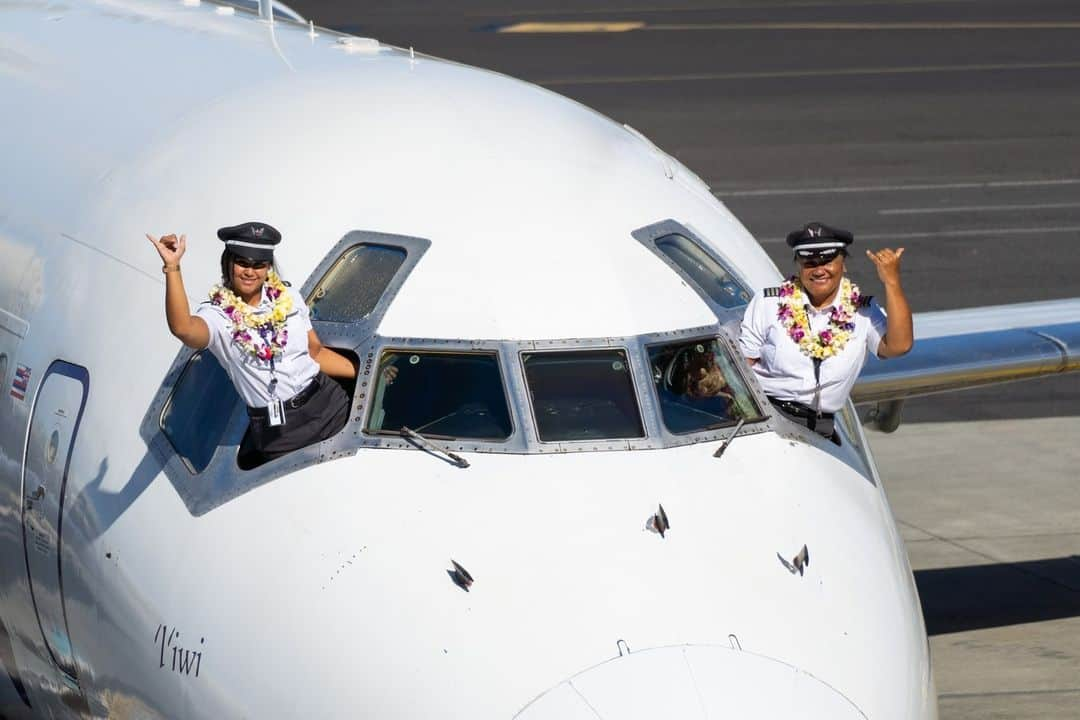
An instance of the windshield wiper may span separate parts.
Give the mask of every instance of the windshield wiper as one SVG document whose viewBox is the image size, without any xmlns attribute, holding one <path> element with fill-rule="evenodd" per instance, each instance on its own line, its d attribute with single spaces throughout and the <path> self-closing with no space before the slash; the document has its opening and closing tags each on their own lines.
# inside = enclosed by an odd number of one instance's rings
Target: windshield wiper
<svg viewBox="0 0 1080 720">
<path fill-rule="evenodd" d="M 469 462 L 460 456 L 441 447 L 418 432 L 403 425 L 399 431 L 401 435 L 414 441 L 419 445 L 431 452 L 442 455 L 449 459 L 451 463 L 460 468 L 467 468 L 470 466 Z"/>
<path fill-rule="evenodd" d="M 731 442 L 736 436 L 746 422 L 746 418 L 740 418 L 733 430 L 717 449 L 714 453 L 714 457 L 721 457 Z"/>
</svg>

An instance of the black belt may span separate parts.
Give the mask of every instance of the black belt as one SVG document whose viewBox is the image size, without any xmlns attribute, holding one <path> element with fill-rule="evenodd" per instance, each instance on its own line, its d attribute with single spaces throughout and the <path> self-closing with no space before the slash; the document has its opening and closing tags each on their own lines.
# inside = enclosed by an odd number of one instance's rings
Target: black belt
<svg viewBox="0 0 1080 720">
<path fill-rule="evenodd" d="M 768 399 L 772 404 L 788 414 L 801 418 L 808 419 L 820 419 L 833 420 L 835 413 L 830 413 L 818 412 L 805 404 L 794 401 L 781 400 L 770 396 Z"/>
<path fill-rule="evenodd" d="M 285 409 L 297 409 L 303 406 L 318 390 L 320 386 L 320 376 L 317 374 L 309 384 L 290 398 L 281 402 Z M 247 413 L 250 418 L 257 419 L 267 419 L 269 414 L 268 408 L 264 407 L 259 408 L 248 406 Z"/>
</svg>

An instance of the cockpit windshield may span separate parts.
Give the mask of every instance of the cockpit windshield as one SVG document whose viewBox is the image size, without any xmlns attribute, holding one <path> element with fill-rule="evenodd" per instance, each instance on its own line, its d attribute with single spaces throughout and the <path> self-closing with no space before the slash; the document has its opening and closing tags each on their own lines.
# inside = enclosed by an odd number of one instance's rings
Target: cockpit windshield
<svg viewBox="0 0 1080 720">
<path fill-rule="evenodd" d="M 613 349 L 560 352 L 532 352 L 522 354 L 526 380 L 531 398 L 539 439 L 546 442 L 604 439 L 639 438 L 645 435 L 638 407 L 626 351 Z"/>
<path fill-rule="evenodd" d="M 740 419 L 751 420 L 760 419 L 762 414 L 726 349 L 715 339 L 702 339 L 649 347 L 649 360 L 664 423 L 671 433 L 683 434 L 736 424 Z"/>
<path fill-rule="evenodd" d="M 512 433 L 512 425 L 496 352 L 387 351 L 382 354 L 366 431 L 373 433 L 399 432 L 404 426 L 427 437 L 497 441 L 507 439 Z"/>
</svg>

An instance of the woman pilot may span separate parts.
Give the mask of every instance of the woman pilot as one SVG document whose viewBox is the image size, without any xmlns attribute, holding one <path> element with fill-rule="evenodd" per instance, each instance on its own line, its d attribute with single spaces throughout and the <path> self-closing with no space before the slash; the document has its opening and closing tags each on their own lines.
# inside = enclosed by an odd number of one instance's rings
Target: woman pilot
<svg viewBox="0 0 1080 720">
<path fill-rule="evenodd" d="M 900 282 L 900 259 L 904 249 L 867 252 L 886 290 L 886 315 L 871 297 L 865 295 L 844 275 L 847 246 L 854 242 L 852 233 L 814 222 L 787 235 L 787 244 L 793 248 L 797 274 L 778 287 L 767 288 L 756 294 L 747 307 L 741 327 L 740 346 L 771 403 L 786 417 L 834 440 L 833 415 L 843 407 L 863 365 L 868 351 L 883 359 L 904 355 L 913 345 L 912 316 Z"/>
<path fill-rule="evenodd" d="M 161 256 L 166 282 L 165 308 L 169 330 L 187 346 L 196 349 L 209 348 L 228 375 L 246 406 L 250 421 L 250 440 L 266 461 L 335 435 L 348 421 L 350 399 L 338 384 L 325 377 L 356 378 L 357 370 L 349 359 L 322 345 L 310 324 L 309 311 L 299 293 L 280 279 L 273 262 L 273 249 L 281 240 L 280 232 L 265 223 L 250 222 L 217 230 L 217 235 L 226 245 L 221 257 L 222 284 L 211 289 L 209 301 L 203 302 L 191 315 L 179 264 L 186 249 L 186 236 L 167 235 L 159 239 L 146 235 Z"/>
</svg>

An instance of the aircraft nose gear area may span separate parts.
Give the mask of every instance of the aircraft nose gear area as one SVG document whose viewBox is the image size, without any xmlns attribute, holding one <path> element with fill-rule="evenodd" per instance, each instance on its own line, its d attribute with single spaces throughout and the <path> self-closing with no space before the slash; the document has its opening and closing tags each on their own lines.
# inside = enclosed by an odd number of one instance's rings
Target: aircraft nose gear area
<svg viewBox="0 0 1080 720">
<path fill-rule="evenodd" d="M 786 718 L 800 718 L 806 720 L 853 720 L 867 717 L 849 699 L 832 687 L 799 669 L 774 659 L 720 646 L 686 645 L 650 649 L 620 656 L 578 674 L 543 693 L 515 716 L 521 720 L 641 720 L 665 717 L 693 720 L 722 717 L 736 717 L 742 720 L 780 720 Z"/>
</svg>

